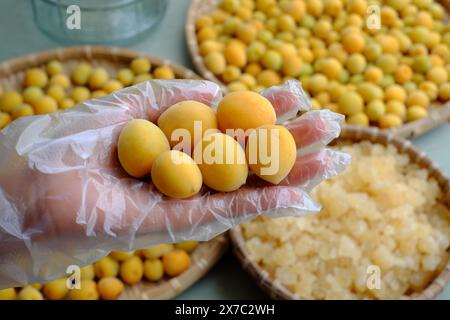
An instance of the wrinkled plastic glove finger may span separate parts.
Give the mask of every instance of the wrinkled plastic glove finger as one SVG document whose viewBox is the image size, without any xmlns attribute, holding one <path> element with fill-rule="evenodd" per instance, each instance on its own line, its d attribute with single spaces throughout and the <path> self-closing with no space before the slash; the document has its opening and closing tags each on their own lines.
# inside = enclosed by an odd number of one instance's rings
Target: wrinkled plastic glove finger
<svg viewBox="0 0 450 320">
<path fill-rule="evenodd" d="M 299 155 L 317 151 L 327 145 L 333 140 L 338 137 L 341 131 L 341 127 L 344 121 L 344 116 L 324 109 L 325 110 L 314 110 L 307 112 L 301 116 L 285 124 L 285 127 L 290 131 L 293 136 L 297 146 L 297 150 Z"/>
<path fill-rule="evenodd" d="M 261 94 L 271 102 L 275 110 L 277 117 L 277 123 L 280 124 L 296 116 L 299 111 L 305 111 L 310 110 L 311 104 L 299 81 L 295 80 L 290 80 L 281 85 L 271 87 L 261 92 Z"/>
</svg>

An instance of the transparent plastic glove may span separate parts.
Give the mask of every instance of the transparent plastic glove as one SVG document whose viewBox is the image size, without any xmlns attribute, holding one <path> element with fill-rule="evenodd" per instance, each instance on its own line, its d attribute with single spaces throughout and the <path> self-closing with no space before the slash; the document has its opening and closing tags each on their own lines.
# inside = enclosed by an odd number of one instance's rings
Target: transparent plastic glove
<svg viewBox="0 0 450 320">
<path fill-rule="evenodd" d="M 325 144 L 338 135 L 341 118 L 326 111 L 307 114 L 287 124 L 293 134 L 300 149 L 315 146 L 305 155 L 300 152 L 295 168 L 282 184 L 277 186 L 253 182 L 250 176 L 248 185 L 232 193 L 217 193 L 204 188 L 198 196 L 184 200 L 169 199 L 158 192 L 151 183 L 130 178 L 123 170 L 118 162 L 116 144 L 121 129 L 130 119 L 141 118 L 156 121 L 159 115 L 170 106 L 182 100 L 196 100 L 216 108 L 222 95 L 217 84 L 206 81 L 173 80 L 169 81 L 151 81 L 119 91 L 109 96 L 88 101 L 61 113 L 19 119 L 0 132 L 0 288 L 45 282 L 64 274 L 68 265 L 83 266 L 105 256 L 112 250 L 132 250 L 157 244 L 187 240 L 208 240 L 241 222 L 265 213 L 275 215 L 291 214 L 299 216 L 316 211 L 320 208 L 301 187 L 309 187 L 330 176 L 339 173 L 349 161 L 348 157 L 336 160 L 333 153 L 322 148 Z M 287 113 L 294 114 L 305 106 L 300 98 L 304 98 L 299 83 L 291 83 L 291 99 L 281 99 L 277 92 L 286 97 L 286 87 L 273 88 L 268 97 L 273 103 L 280 117 Z"/>
</svg>

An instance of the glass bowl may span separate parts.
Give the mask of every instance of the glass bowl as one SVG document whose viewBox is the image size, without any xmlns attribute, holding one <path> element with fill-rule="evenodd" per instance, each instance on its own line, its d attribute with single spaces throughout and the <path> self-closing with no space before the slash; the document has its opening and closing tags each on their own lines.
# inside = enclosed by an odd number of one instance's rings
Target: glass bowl
<svg viewBox="0 0 450 320">
<path fill-rule="evenodd" d="M 148 30 L 158 23 L 166 11 L 168 0 L 32 0 L 33 15 L 36 24 L 42 32 L 59 42 L 70 44 L 127 44 L 137 40 Z"/>
</svg>

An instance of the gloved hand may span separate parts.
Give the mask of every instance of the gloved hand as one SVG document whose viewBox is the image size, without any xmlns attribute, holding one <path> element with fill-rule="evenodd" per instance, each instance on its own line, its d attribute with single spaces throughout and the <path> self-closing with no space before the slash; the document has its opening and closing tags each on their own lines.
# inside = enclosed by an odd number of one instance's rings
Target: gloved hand
<svg viewBox="0 0 450 320">
<path fill-rule="evenodd" d="M 312 111 L 286 124 L 295 139 L 300 152 L 296 164 L 287 178 L 278 186 L 270 185 L 250 176 L 248 186 L 231 193 L 219 193 L 204 189 L 201 194 L 186 200 L 175 200 L 164 197 L 150 183 L 130 178 L 118 163 L 116 146 L 120 131 L 128 121 L 139 117 L 155 121 L 164 110 L 181 100 L 196 100 L 216 108 L 221 96 L 220 89 L 215 83 L 204 81 L 152 81 L 124 89 L 106 97 L 90 100 L 64 112 L 19 119 L 0 132 L 0 288 L 46 282 L 64 274 L 68 265 L 82 266 L 93 262 L 106 255 L 112 250 L 132 250 L 162 243 L 190 240 L 207 240 L 244 221 L 264 213 L 275 215 L 302 215 L 320 210 L 320 206 L 309 197 L 306 191 L 322 180 L 337 174 L 345 168 L 349 161 L 349 156 L 322 148 L 339 135 L 342 116 L 326 111 Z M 310 107 L 298 82 L 288 82 L 285 86 L 268 89 L 264 94 L 274 104 L 278 119 L 284 119 Z"/>
</svg>

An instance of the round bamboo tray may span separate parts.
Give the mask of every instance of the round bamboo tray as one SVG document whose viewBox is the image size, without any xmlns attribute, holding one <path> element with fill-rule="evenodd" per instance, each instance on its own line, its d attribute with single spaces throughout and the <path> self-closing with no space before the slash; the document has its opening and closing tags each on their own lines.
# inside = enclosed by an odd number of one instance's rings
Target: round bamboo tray
<svg viewBox="0 0 450 320">
<path fill-rule="evenodd" d="M 0 63 L 0 85 L 6 90 L 21 90 L 25 70 L 34 67 L 39 67 L 56 58 L 62 62 L 66 73 L 70 72 L 79 61 L 86 61 L 95 66 L 101 66 L 107 69 L 110 76 L 115 76 L 115 72 L 121 68 L 128 66 L 131 60 L 137 57 L 147 57 L 151 62 L 152 66 L 159 66 L 163 65 L 170 66 L 179 79 L 200 79 L 193 71 L 164 59 L 127 49 L 102 46 L 82 46 L 76 47 L 60 48 L 43 52 L 34 53 Z M 126 290 L 121 294 L 120 299 L 170 299 L 181 293 L 202 277 L 217 263 L 228 247 L 228 237 L 221 235 L 208 242 L 202 242 L 191 254 L 191 265 L 188 270 L 176 277 L 153 283 L 144 281 L 132 286 L 126 286 Z"/>
<path fill-rule="evenodd" d="M 402 153 L 406 154 L 410 157 L 411 161 L 428 170 L 431 177 L 435 178 L 443 192 L 442 202 L 450 209 L 450 180 L 436 164 L 421 151 L 412 145 L 410 141 L 395 137 L 391 134 L 383 132 L 376 128 L 353 128 L 347 127 L 342 130 L 341 136 L 333 143 L 340 141 L 348 141 L 357 142 L 365 140 L 384 145 L 392 144 Z M 233 247 L 233 251 L 245 270 L 255 279 L 261 288 L 273 298 L 278 299 L 298 300 L 303 298 L 289 290 L 278 281 L 272 278 L 267 271 L 251 259 L 242 234 L 241 228 L 238 226 L 230 231 L 230 236 Z M 440 273 L 422 292 L 411 295 L 410 299 L 433 299 L 441 292 L 450 281 L 450 260 Z M 450 246 L 446 251 L 450 253 Z"/>
<path fill-rule="evenodd" d="M 226 85 L 220 80 L 210 71 L 206 67 L 200 54 L 195 29 L 195 22 L 198 18 L 211 12 L 217 7 L 221 0 L 192 0 L 191 4 L 188 10 L 185 28 L 185 33 L 188 47 L 191 58 L 196 69 L 202 77 L 208 80 L 213 81 L 219 84 L 224 92 L 227 92 Z M 430 111 L 427 117 L 419 120 L 407 123 L 398 128 L 384 129 L 381 131 L 388 132 L 398 137 L 411 138 L 421 135 L 444 123 L 450 119 L 450 101 L 443 104 L 433 103 L 429 108 Z M 450 11 L 450 0 L 440 0 L 439 2 L 445 7 L 447 11 Z M 344 126 L 357 127 L 357 126 L 347 124 Z"/>
</svg>

